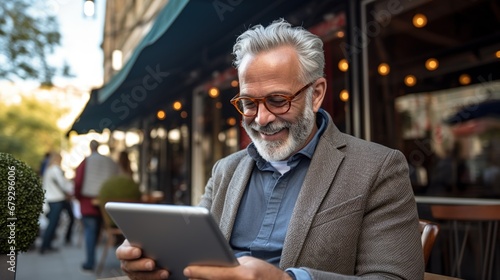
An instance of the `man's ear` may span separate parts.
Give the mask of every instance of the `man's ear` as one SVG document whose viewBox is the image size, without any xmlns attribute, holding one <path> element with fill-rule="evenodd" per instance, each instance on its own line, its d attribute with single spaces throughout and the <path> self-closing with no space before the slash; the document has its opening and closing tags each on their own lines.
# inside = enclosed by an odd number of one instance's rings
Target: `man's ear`
<svg viewBox="0 0 500 280">
<path fill-rule="evenodd" d="M 313 110 L 316 114 L 320 108 L 324 99 L 326 93 L 327 85 L 326 79 L 324 77 L 320 77 L 313 85 Z"/>
</svg>

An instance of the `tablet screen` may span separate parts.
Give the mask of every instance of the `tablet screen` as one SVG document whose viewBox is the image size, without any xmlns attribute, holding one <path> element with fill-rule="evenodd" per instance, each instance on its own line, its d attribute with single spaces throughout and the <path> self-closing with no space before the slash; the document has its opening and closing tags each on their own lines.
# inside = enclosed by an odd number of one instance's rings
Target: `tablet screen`
<svg viewBox="0 0 500 280">
<path fill-rule="evenodd" d="M 185 267 L 192 264 L 199 265 L 228 266 L 234 266 L 238 264 L 233 252 L 208 210 L 204 207 L 155 204 L 109 202 L 104 206 L 110 216 L 121 230 L 130 243 L 143 249 L 143 254 L 155 260 L 158 266 L 169 270 L 170 275 L 169 279 L 186 279 L 182 273 Z"/>
</svg>

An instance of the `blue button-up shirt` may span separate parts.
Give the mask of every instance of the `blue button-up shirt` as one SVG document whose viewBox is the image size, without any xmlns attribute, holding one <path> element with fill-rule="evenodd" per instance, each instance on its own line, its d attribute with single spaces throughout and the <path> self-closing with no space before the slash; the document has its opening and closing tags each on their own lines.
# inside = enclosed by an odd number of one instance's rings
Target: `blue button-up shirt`
<svg viewBox="0 0 500 280">
<path fill-rule="evenodd" d="M 280 261 L 283 246 L 289 222 L 298 196 L 311 160 L 320 137 L 325 130 L 328 122 L 328 117 L 324 111 L 319 109 L 316 120 L 319 128 L 311 141 L 302 149 L 286 161 L 289 171 L 282 174 L 273 164 L 264 160 L 258 153 L 253 143 L 248 146 L 247 150 L 250 156 L 255 160 L 256 164 L 240 204 L 230 241 L 232 247 L 237 257 L 244 256 L 251 256 L 265 260 L 277 266 Z M 293 270 L 296 275 L 308 272 Z"/>
</svg>

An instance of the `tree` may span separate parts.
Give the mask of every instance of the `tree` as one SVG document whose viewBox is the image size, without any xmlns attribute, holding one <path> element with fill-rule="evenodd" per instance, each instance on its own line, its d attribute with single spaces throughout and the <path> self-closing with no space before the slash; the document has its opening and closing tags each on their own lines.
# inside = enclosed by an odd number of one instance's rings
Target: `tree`
<svg viewBox="0 0 500 280">
<path fill-rule="evenodd" d="M 4 79 L 11 80 L 15 78 L 36 80 L 41 82 L 42 86 L 52 86 L 52 80 L 58 69 L 48 64 L 47 59 L 49 54 L 53 53 L 56 46 L 60 45 L 61 36 L 58 29 L 58 24 L 54 15 L 50 15 L 50 10 L 47 6 L 46 1 L 28 0 L 10 0 L 6 1 L 0 1 L 0 79 Z"/>
<path fill-rule="evenodd" d="M 34 98 L 23 97 L 22 101 L 17 104 L 6 105 L 0 102 L 0 151 L 12 154 L 17 158 L 25 162 L 35 170 L 38 170 L 41 160 L 46 152 L 50 150 L 58 151 L 63 137 L 63 133 L 57 126 L 57 121 L 65 111 L 58 108 L 50 103 L 40 101 Z"/>
</svg>

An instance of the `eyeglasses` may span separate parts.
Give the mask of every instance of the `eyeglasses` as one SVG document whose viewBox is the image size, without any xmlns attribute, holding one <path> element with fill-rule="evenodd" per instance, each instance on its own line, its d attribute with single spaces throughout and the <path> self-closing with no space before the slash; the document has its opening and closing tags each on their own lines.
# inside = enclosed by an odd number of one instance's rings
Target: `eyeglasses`
<svg viewBox="0 0 500 280">
<path fill-rule="evenodd" d="M 301 93 L 315 82 L 311 82 L 306 85 L 299 90 L 293 95 L 275 94 L 271 94 L 267 96 L 260 98 L 244 97 L 240 97 L 239 93 L 234 97 L 230 101 L 241 114 L 246 117 L 253 117 L 257 115 L 259 105 L 259 101 L 263 103 L 267 110 L 275 115 L 281 115 L 287 113 L 290 109 L 292 100 L 294 99 Z"/>
</svg>

